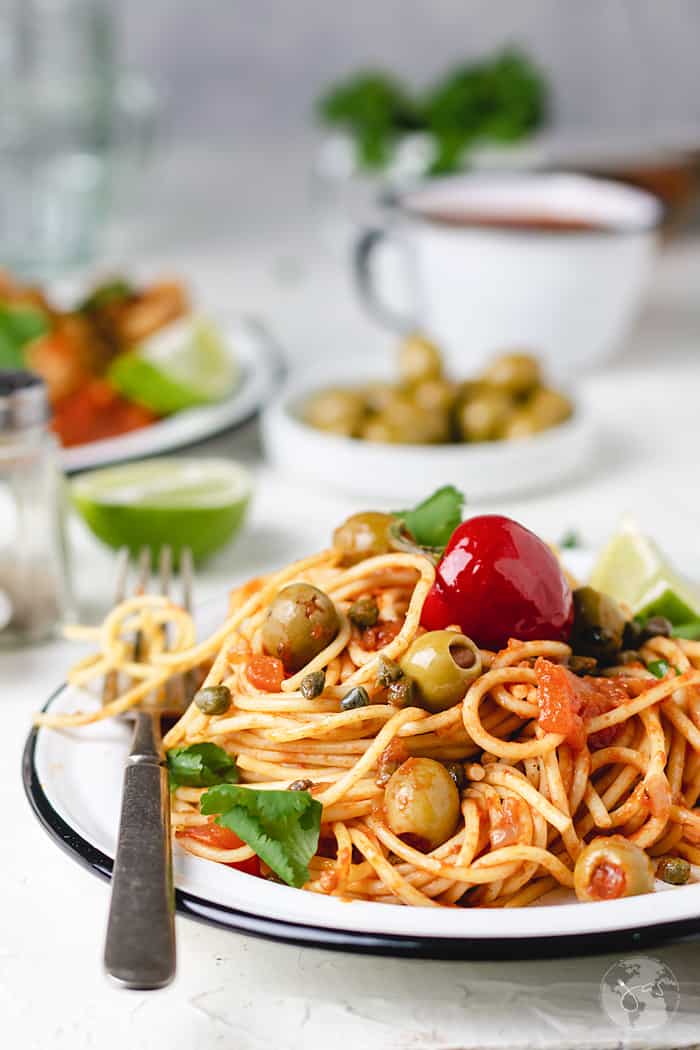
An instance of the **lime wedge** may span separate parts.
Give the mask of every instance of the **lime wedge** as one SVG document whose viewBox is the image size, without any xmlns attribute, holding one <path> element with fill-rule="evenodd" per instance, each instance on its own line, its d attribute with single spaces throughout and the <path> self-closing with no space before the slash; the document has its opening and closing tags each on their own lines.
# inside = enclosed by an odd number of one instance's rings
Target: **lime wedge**
<svg viewBox="0 0 700 1050">
<path fill-rule="evenodd" d="M 239 372 L 234 356 L 213 324 L 202 317 L 189 317 L 168 326 L 141 346 L 118 356 L 111 365 L 108 375 L 110 382 L 122 395 L 159 415 L 167 415 L 189 408 L 221 400 L 231 392 L 236 384 Z"/>
<path fill-rule="evenodd" d="M 656 615 L 665 616 L 674 625 L 688 625 L 700 619 L 700 592 L 679 575 L 655 543 L 643 534 L 632 519 L 626 518 L 602 551 L 590 577 L 590 585 L 629 606 L 634 615 L 646 618 Z"/>
<path fill-rule="evenodd" d="M 145 545 L 157 553 L 163 545 L 171 545 L 176 561 L 182 548 L 190 547 L 196 560 L 203 559 L 226 544 L 240 528 L 250 499 L 251 481 L 249 473 L 240 465 L 224 459 L 164 459 L 137 462 L 88 472 L 79 476 L 71 485 L 71 495 L 74 505 L 95 535 L 110 547 L 127 546 L 134 554 Z"/>
</svg>

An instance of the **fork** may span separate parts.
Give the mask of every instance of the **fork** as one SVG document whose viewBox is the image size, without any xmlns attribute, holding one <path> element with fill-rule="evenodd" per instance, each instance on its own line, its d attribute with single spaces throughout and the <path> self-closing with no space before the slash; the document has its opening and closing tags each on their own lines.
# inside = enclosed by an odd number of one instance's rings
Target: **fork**
<svg viewBox="0 0 700 1050">
<path fill-rule="evenodd" d="M 177 717 L 183 712 L 194 690 L 189 675 L 178 674 L 167 681 L 163 700 L 150 697 L 128 714 L 135 722 L 131 751 L 124 770 L 122 802 L 104 955 L 106 972 L 124 987 L 145 990 L 164 987 L 174 978 L 176 963 L 169 789 L 161 739 L 161 718 L 165 715 Z M 184 609 L 190 612 L 192 599 L 192 556 L 186 548 L 179 557 Z M 172 551 L 168 546 L 160 550 L 158 570 L 161 594 L 168 597 L 172 582 Z M 130 554 L 125 548 L 119 551 L 115 602 L 121 602 L 126 594 Z M 151 573 L 151 553 L 145 547 L 138 557 L 136 591 L 142 594 L 148 589 Z M 102 699 L 103 705 L 116 697 L 119 685 L 117 671 L 105 676 Z M 135 660 L 139 658 L 144 640 L 137 633 L 133 643 Z"/>
</svg>

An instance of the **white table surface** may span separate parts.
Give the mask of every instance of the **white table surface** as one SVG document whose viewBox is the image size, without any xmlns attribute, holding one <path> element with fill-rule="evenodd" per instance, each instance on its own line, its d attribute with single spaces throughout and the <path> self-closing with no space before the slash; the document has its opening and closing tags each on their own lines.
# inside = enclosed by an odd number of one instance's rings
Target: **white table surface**
<svg viewBox="0 0 700 1050">
<path fill-rule="evenodd" d="M 252 939 L 178 919 L 179 976 L 170 988 L 151 994 L 116 990 L 101 974 L 101 960 L 108 888 L 56 848 L 32 817 L 21 790 L 18 761 L 31 716 L 61 679 L 72 653 L 66 642 L 42 647 L 0 655 L 4 736 L 0 775 L 4 822 L 0 851 L 0 1025 L 2 1044 L 28 1050 L 133 1050 L 209 1048 L 316 1050 L 340 1039 L 363 1050 L 450 1050 L 498 1047 L 610 1047 L 622 1045 L 685 1047 L 700 1042 L 699 946 L 690 943 L 647 951 L 671 966 L 682 988 L 679 1012 L 665 1026 L 631 1041 L 601 1013 L 598 984 L 614 956 L 526 963 L 442 963 L 369 958 L 289 947 Z M 601 450 L 587 474 L 563 490 L 497 506 L 554 539 L 574 525 L 591 545 L 603 539 L 622 510 L 631 510 L 700 578 L 700 485 L 700 242 L 677 244 L 660 262 L 649 303 L 622 356 L 608 370 L 586 378 L 581 387 L 601 422 Z M 168 254 L 168 269 L 188 273 L 211 302 L 262 312 L 296 360 L 356 351 L 384 351 L 390 342 L 364 321 L 337 270 L 325 260 L 298 263 L 295 244 L 282 239 L 276 244 L 236 252 Z M 254 425 L 196 451 L 233 455 L 251 464 L 257 473 L 256 500 L 244 534 L 203 571 L 198 589 L 203 598 L 245 575 L 272 568 L 326 542 L 334 523 L 360 505 L 337 494 L 312 494 L 262 466 Z M 108 604 L 113 560 L 75 521 L 71 536 L 80 597 L 94 613 Z"/>
</svg>

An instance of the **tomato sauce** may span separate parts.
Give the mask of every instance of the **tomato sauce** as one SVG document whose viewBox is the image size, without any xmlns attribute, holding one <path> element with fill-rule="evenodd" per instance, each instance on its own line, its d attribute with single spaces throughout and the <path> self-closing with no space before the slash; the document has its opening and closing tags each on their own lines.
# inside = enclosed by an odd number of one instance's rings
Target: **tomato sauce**
<svg viewBox="0 0 700 1050">
<path fill-rule="evenodd" d="M 249 658 L 246 671 L 248 679 L 257 689 L 272 693 L 277 693 L 281 691 L 281 687 L 285 677 L 283 664 L 281 660 L 275 657 L 257 654 Z"/>
<path fill-rule="evenodd" d="M 617 899 L 623 896 L 626 888 L 626 878 L 625 873 L 621 866 L 612 863 L 608 861 L 602 861 L 595 869 L 590 879 L 589 888 L 590 895 L 599 900 Z"/>
<path fill-rule="evenodd" d="M 245 845 L 244 841 L 230 829 L 213 822 L 205 825 L 188 827 L 176 833 L 176 838 L 190 838 L 214 849 L 227 850 L 237 849 Z M 246 860 L 225 865 L 255 876 L 261 876 L 259 857 L 255 856 Z"/>
<path fill-rule="evenodd" d="M 623 683 L 611 679 L 588 676 L 580 679 L 563 666 L 539 657 L 535 664 L 539 705 L 539 724 L 544 731 L 563 735 L 567 743 L 575 750 L 583 748 L 587 741 L 585 721 L 610 710 L 630 699 Z M 595 749 L 609 745 L 615 737 L 618 726 L 613 726 L 592 735 L 588 740 L 589 747 Z"/>
</svg>

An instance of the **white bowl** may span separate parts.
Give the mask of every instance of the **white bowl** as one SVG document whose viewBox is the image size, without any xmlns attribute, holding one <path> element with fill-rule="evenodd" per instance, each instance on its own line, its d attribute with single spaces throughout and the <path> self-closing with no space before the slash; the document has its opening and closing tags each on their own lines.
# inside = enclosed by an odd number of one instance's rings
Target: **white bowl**
<svg viewBox="0 0 700 1050">
<path fill-rule="evenodd" d="M 262 417 L 263 440 L 268 458 L 283 474 L 355 495 L 377 498 L 383 505 L 394 500 L 415 501 L 442 485 L 454 484 L 463 490 L 471 501 L 518 495 L 557 485 L 569 479 L 583 468 L 591 455 L 594 443 L 594 427 L 585 407 L 577 403 L 572 419 L 531 438 L 514 441 L 440 445 L 401 445 L 358 440 L 324 432 L 308 425 L 301 419 L 301 407 L 313 388 L 296 386 L 288 389 L 267 408 Z"/>
</svg>

